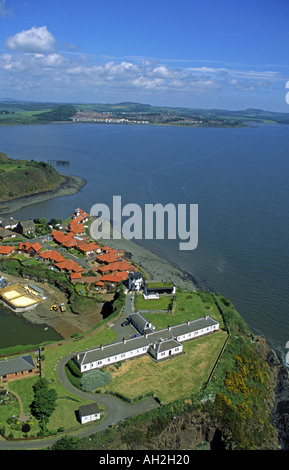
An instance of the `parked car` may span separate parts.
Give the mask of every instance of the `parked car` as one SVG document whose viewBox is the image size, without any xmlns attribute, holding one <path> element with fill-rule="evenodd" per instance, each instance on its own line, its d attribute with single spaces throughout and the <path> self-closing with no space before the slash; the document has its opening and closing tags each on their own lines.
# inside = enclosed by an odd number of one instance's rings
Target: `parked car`
<svg viewBox="0 0 289 470">
<path fill-rule="evenodd" d="M 123 326 L 127 326 L 131 323 L 129 321 L 125 321 L 121 323 L 121 326 L 125 327 Z"/>
</svg>

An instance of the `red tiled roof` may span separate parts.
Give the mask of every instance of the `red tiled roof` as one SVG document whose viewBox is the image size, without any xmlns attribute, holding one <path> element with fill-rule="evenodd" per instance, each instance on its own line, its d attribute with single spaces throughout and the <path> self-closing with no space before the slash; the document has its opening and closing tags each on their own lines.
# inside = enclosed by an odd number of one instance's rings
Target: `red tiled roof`
<svg viewBox="0 0 289 470">
<path fill-rule="evenodd" d="M 80 216 L 79 216 L 77 217 L 76 217 L 69 222 L 69 226 L 71 226 L 77 224 L 83 220 L 84 219 Z"/>
<path fill-rule="evenodd" d="M 54 240 L 58 242 L 59 243 L 63 243 L 63 242 L 65 239 L 65 234 L 61 231 L 53 231 L 51 234 Z"/>
<path fill-rule="evenodd" d="M 40 243 L 38 242 L 34 242 L 36 243 L 32 244 L 28 242 L 20 242 L 19 246 L 19 250 L 22 251 L 27 251 L 31 248 L 36 252 L 38 253 L 39 252 L 42 250 L 42 247 Z"/>
<path fill-rule="evenodd" d="M 42 250 L 42 247 L 40 243 L 39 242 L 35 242 L 33 245 L 32 243 L 30 248 L 34 248 L 32 249 L 38 253 Z"/>
<path fill-rule="evenodd" d="M 84 271 L 84 268 L 80 267 L 77 263 L 72 260 L 64 260 L 56 264 L 56 267 L 59 269 L 64 269 L 67 271 L 81 272 Z"/>
<path fill-rule="evenodd" d="M 105 254 L 103 255 L 98 255 L 96 258 L 99 262 L 110 263 L 118 261 L 118 257 L 116 255 L 110 254 Z"/>
<path fill-rule="evenodd" d="M 5 255 L 9 254 L 15 250 L 15 247 L 11 246 L 0 246 L 0 254 L 4 254 Z"/>
<path fill-rule="evenodd" d="M 70 227 L 69 226 L 69 231 L 72 233 L 76 234 L 83 233 L 85 230 L 85 228 L 83 224 L 79 223 L 80 224 L 75 224 Z"/>
<path fill-rule="evenodd" d="M 40 258 L 41 257 L 45 259 L 48 259 L 56 262 L 60 262 L 65 261 L 61 254 L 56 251 L 52 250 L 50 250 L 40 254 Z"/>
<path fill-rule="evenodd" d="M 115 261 L 117 262 L 110 263 L 107 265 L 103 266 L 97 269 L 101 272 L 105 272 L 109 271 L 113 272 L 114 271 L 134 271 L 135 269 L 133 266 L 126 261 Z"/>
<path fill-rule="evenodd" d="M 111 282 L 118 283 L 128 278 L 128 273 L 126 272 L 120 272 L 122 273 L 109 274 L 102 276 L 100 280 L 102 282 L 106 281 Z"/>
<path fill-rule="evenodd" d="M 82 277 L 81 273 L 77 273 L 75 272 L 70 274 L 70 278 L 71 280 L 76 279 L 81 279 Z"/>
<path fill-rule="evenodd" d="M 100 246 L 94 243 L 81 243 L 78 248 L 82 251 L 85 252 L 93 251 L 98 249 L 99 247 Z"/>
</svg>

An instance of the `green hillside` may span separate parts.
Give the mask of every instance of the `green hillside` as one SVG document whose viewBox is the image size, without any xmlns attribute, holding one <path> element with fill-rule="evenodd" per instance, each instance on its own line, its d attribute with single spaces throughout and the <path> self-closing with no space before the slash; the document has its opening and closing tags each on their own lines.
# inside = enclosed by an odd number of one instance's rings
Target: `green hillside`
<svg viewBox="0 0 289 470">
<path fill-rule="evenodd" d="M 50 190 L 58 188 L 66 179 L 61 175 L 50 165 L 44 162 L 40 161 L 15 160 L 15 159 L 8 158 L 6 154 L 0 152 L 0 202 L 15 198 Z"/>
</svg>

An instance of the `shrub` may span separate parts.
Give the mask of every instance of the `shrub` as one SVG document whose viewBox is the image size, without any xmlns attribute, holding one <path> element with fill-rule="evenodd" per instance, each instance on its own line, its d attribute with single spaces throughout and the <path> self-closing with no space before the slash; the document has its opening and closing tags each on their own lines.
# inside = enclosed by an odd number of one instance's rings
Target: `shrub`
<svg viewBox="0 0 289 470">
<path fill-rule="evenodd" d="M 88 372 L 84 374 L 81 380 L 81 387 L 83 391 L 90 392 L 107 384 L 111 382 L 112 378 L 110 374 L 107 372 L 99 370 L 94 370 Z"/>
</svg>

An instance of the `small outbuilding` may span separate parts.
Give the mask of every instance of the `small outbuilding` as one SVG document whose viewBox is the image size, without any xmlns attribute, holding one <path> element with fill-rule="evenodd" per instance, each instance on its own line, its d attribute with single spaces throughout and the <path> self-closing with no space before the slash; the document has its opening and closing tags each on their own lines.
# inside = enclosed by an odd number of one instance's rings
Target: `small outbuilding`
<svg viewBox="0 0 289 470">
<path fill-rule="evenodd" d="M 86 405 L 80 406 L 78 411 L 79 417 L 81 424 L 83 424 L 94 421 L 100 419 L 100 414 L 99 409 L 97 403 L 93 403 Z"/>
</svg>

